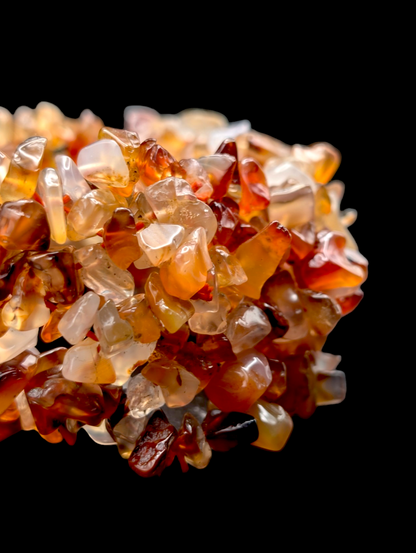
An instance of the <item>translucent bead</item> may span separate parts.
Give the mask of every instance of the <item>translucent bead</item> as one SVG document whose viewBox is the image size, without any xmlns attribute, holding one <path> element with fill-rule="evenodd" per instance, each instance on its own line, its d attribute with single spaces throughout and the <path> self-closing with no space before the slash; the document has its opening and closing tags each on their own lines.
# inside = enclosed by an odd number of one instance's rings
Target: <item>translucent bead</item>
<svg viewBox="0 0 416 553">
<path fill-rule="evenodd" d="M 307 289 L 299 290 L 299 297 L 305 311 L 305 316 L 312 332 L 316 334 L 325 336 L 329 334 L 333 329 L 342 316 L 342 310 L 338 303 L 333 299 L 327 295 L 319 292 L 315 292 Z"/>
<path fill-rule="evenodd" d="M 47 139 L 37 136 L 29 138 L 19 145 L 14 153 L 6 176 L 0 186 L 0 196 L 2 203 L 12 201 L 31 198 L 35 192 L 38 175 L 41 165 L 45 150 Z"/>
<path fill-rule="evenodd" d="M 126 321 L 120 318 L 116 306 L 112 300 L 108 300 L 100 310 L 96 313 L 94 324 L 94 330 L 99 340 L 102 352 L 107 357 L 127 348 L 133 339 L 133 330 L 130 324 Z"/>
<path fill-rule="evenodd" d="M 175 361 L 169 359 L 151 362 L 143 368 L 142 375 L 155 384 L 161 387 L 167 407 L 180 407 L 189 404 L 197 393 L 200 383 L 198 379 Z"/>
<path fill-rule="evenodd" d="M 71 381 L 89 383 L 105 384 L 114 382 L 116 378 L 114 370 L 109 362 L 101 357 L 98 351 L 98 342 L 88 337 L 88 338 L 67 350 L 63 363 L 62 372 L 63 377 Z"/>
<path fill-rule="evenodd" d="M 193 305 L 188 301 L 182 300 L 167 293 L 163 285 L 159 274 L 154 272 L 149 275 L 145 285 L 146 297 L 153 312 L 156 316 L 170 333 L 176 332 L 195 312 Z"/>
<path fill-rule="evenodd" d="M 127 398 L 126 404 L 128 407 L 132 416 L 136 418 L 142 418 L 149 414 L 154 410 L 164 406 L 165 400 L 162 391 L 160 387 L 144 377 L 141 373 L 131 377 L 127 382 L 127 388 L 126 392 Z"/>
<path fill-rule="evenodd" d="M 264 283 L 275 271 L 283 256 L 287 251 L 290 245 L 291 236 L 288 230 L 276 221 L 274 221 L 253 237 L 240 245 L 234 254 L 248 277 L 247 281 L 238 287 L 241 293 L 253 298 L 258 299 L 261 293 L 261 289 Z"/>
<path fill-rule="evenodd" d="M 257 344 L 266 336 L 270 333 L 272 328 L 266 315 L 261 309 L 254 305 L 242 303 L 233 310 L 227 317 L 227 328 L 225 333 L 231 344 L 234 352 L 236 354 L 246 349 L 252 348 Z"/>
<path fill-rule="evenodd" d="M 18 354 L 14 358 L 7 361 L 2 361 L 0 365 L 0 415 L 8 408 L 15 398 L 24 388 L 36 371 L 36 365 L 38 356 L 38 352 L 34 352 L 30 349 L 26 349 Z M 0 342 L 5 338 L 3 337 Z"/>
<path fill-rule="evenodd" d="M 235 256 L 229 253 L 228 249 L 224 246 L 219 245 L 211 248 L 209 252 L 212 261 L 215 267 L 216 274 L 218 279 L 218 285 L 222 287 L 238 285 L 242 284 L 248 280 L 247 275 Z"/>
<path fill-rule="evenodd" d="M 267 302 L 276 307 L 290 325 L 285 335 L 285 339 L 290 340 L 302 338 L 308 333 L 308 324 L 304 312 L 304 306 L 298 293 L 296 285 L 292 277 L 288 271 L 279 271 L 268 279 L 262 289 L 262 298 L 265 298 Z"/>
<path fill-rule="evenodd" d="M 91 291 L 89 291 L 78 299 L 63 316 L 58 325 L 58 329 L 62 336 L 71 344 L 75 345 L 84 339 L 91 328 L 94 322 L 100 303 L 100 299 L 98 295 Z"/>
<path fill-rule="evenodd" d="M 129 179 L 129 170 L 119 145 L 114 140 L 106 139 L 102 139 L 87 146 L 80 150 L 77 160 L 77 165 L 84 178 L 90 183 L 100 188 L 104 188 L 108 186 L 124 188 L 128 185 Z"/>
<path fill-rule="evenodd" d="M 116 445 L 116 443 L 111 436 L 107 430 L 105 424 L 105 419 L 97 426 L 85 425 L 81 427 L 86 432 L 94 442 L 100 445 Z"/>
<path fill-rule="evenodd" d="M 117 266 L 124 270 L 127 268 L 143 254 L 137 242 L 136 232 L 136 228 L 133 215 L 130 209 L 123 207 L 118 207 L 113 213 L 110 219 L 104 224 L 103 241 L 107 252 L 110 257 Z"/>
<path fill-rule="evenodd" d="M 190 201 L 194 201 L 197 199 L 189 184 L 185 180 L 173 177 L 170 177 L 155 183 L 144 191 L 145 196 L 149 204 L 153 210 L 160 224 L 161 223 L 171 223 L 170 219 L 173 214 L 180 204 Z"/>
<path fill-rule="evenodd" d="M 255 417 L 259 431 L 259 438 L 252 444 L 258 447 L 273 451 L 280 451 L 286 443 L 293 429 L 293 421 L 287 412 L 279 405 L 269 403 L 263 400 L 258 400 L 255 404 L 251 406 L 248 412 Z"/>
<path fill-rule="evenodd" d="M 185 413 L 182 424 L 173 446 L 174 450 L 181 460 L 181 456 L 186 463 L 198 469 L 203 469 L 208 465 L 212 455 L 211 449 L 206 439 L 200 423 L 191 413 Z M 188 469 L 181 462 L 183 472 Z"/>
<path fill-rule="evenodd" d="M 4 203 L 0 209 L 0 245 L 7 250 L 45 250 L 49 248 L 50 236 L 50 231 L 45 210 L 43 206 L 34 200 L 21 200 Z"/>
<path fill-rule="evenodd" d="M 0 363 L 4 363 L 17 356 L 25 350 L 36 346 L 38 335 L 38 328 L 27 331 L 20 331 L 10 328 L 0 339 Z"/>
<path fill-rule="evenodd" d="M 68 229 L 68 235 L 70 239 L 81 239 L 87 237 L 95 236 L 97 232 L 103 228 L 106 221 L 111 217 L 114 210 L 119 206 L 113 194 L 109 190 L 95 189 L 84 195 L 74 203 L 67 217 Z M 70 229 L 74 230 L 80 238 L 72 237 L 70 233 Z"/>
<path fill-rule="evenodd" d="M 55 157 L 56 171 L 62 183 L 63 194 L 69 196 L 74 203 L 92 190 L 81 174 L 75 163 L 69 156 L 63 155 L 58 155 Z"/>
<path fill-rule="evenodd" d="M 26 395 L 23 389 L 16 397 L 15 402 L 16 400 L 17 407 L 19 411 L 22 430 L 28 431 L 32 430 L 36 430 L 36 426 L 34 418 L 31 412 L 29 404 L 27 400 Z"/>
<path fill-rule="evenodd" d="M 98 294 L 103 296 L 107 300 L 113 300 L 116 304 L 133 295 L 135 287 L 133 275 L 128 271 L 120 269 L 110 258 L 103 248 L 98 245 L 93 245 L 79 249 L 76 253 L 76 259 L 82 266 L 81 275 L 85 285 Z"/>
<path fill-rule="evenodd" d="M 6 326 L 13 328 L 20 331 L 28 331 L 33 329 L 37 329 L 47 323 L 50 315 L 50 310 L 46 306 L 44 301 L 45 291 L 42 281 L 36 276 L 32 268 L 26 266 L 20 273 L 16 279 L 13 289 L 11 298 L 4 306 L 1 314 L 3 322 Z"/>
<path fill-rule="evenodd" d="M 56 171 L 51 168 L 46 168 L 40 172 L 37 185 L 38 192 L 44 204 L 51 233 L 51 238 L 59 244 L 64 244 L 67 238 L 66 225 L 66 221 L 64 212 L 63 193 L 62 185 Z"/>
<path fill-rule="evenodd" d="M 144 431 L 148 421 L 147 415 L 141 418 L 135 417 L 129 413 L 128 413 L 114 426 L 113 431 L 117 444 L 120 455 L 125 459 L 129 459 L 136 445 L 137 440 Z"/>
<path fill-rule="evenodd" d="M 189 183 L 197 198 L 205 202 L 212 196 L 213 189 L 206 171 L 198 160 L 191 158 L 189 159 L 182 159 L 179 163 L 181 167 L 186 171 L 185 180 Z"/>
<path fill-rule="evenodd" d="M 217 230 L 217 220 L 211 208 L 204 202 L 198 200 L 196 201 L 188 202 L 177 207 L 170 219 L 170 222 L 185 227 L 187 236 L 194 229 L 198 227 L 203 227 L 206 233 L 207 245 L 211 242 Z"/>
<path fill-rule="evenodd" d="M 208 156 L 200 157 L 198 161 L 206 171 L 213 187 L 213 192 L 211 198 L 215 200 L 219 200 L 226 194 L 234 173 L 237 162 L 236 158 L 227 154 L 215 154 Z"/>
<path fill-rule="evenodd" d="M 154 223 L 143 229 L 137 233 L 137 238 L 140 248 L 142 249 L 153 266 L 158 266 L 169 260 L 178 248 L 182 241 L 185 233 L 184 227 L 177 224 L 164 224 Z"/>
<path fill-rule="evenodd" d="M 239 167 L 242 194 L 240 203 L 239 205 L 241 214 L 244 215 L 254 211 L 266 209 L 270 202 L 270 194 L 266 177 L 263 171 L 257 162 L 254 159 L 246 158 L 240 162 Z"/>
<path fill-rule="evenodd" d="M 157 343 L 156 341 L 149 343 L 142 343 L 133 341 L 128 343 L 125 349 L 118 352 L 111 356 L 111 363 L 116 373 L 116 379 L 113 383 L 117 386 L 123 386 L 137 367 L 143 365 L 149 358 L 155 349 Z"/>
<path fill-rule="evenodd" d="M 215 405 L 219 409 L 226 412 L 234 411 L 241 412 L 247 412 L 251 405 L 261 397 L 268 387 L 272 380 L 272 374 L 266 357 L 262 354 L 254 350 L 245 350 L 238 354 L 236 360 L 231 361 L 224 363 L 217 373 L 215 373 L 205 390 L 208 397 Z"/>
<path fill-rule="evenodd" d="M 163 328 L 158 318 L 154 315 L 144 294 L 138 294 L 123 301 L 118 304 L 118 310 L 121 318 L 129 322 L 132 327 L 134 334 L 134 339 L 143 343 L 149 343 L 159 339 L 162 328 Z"/>
<path fill-rule="evenodd" d="M 292 147 L 292 155 L 297 159 L 309 165 L 311 169 L 311 172 L 315 181 L 324 184 L 328 183 L 334 175 L 340 164 L 341 160 L 341 154 L 335 147 L 328 143 L 324 142 L 320 142 L 307 146 L 296 144 Z"/>
<path fill-rule="evenodd" d="M 188 300 L 203 287 L 207 279 L 207 272 L 213 265 L 208 253 L 206 239 L 206 233 L 202 227 L 198 227 L 190 233 L 177 250 L 168 264 L 161 267 L 160 274 L 161 280 L 166 291 L 170 294 L 183 300 Z"/>
<path fill-rule="evenodd" d="M 335 369 L 342 357 L 319 351 L 315 351 L 310 353 L 312 360 L 311 367 L 313 376 L 310 383 L 313 390 L 316 406 L 337 404 L 343 401 L 346 395 L 346 382 L 345 373 Z"/>
<path fill-rule="evenodd" d="M 218 309 L 214 312 L 205 312 L 195 313 L 189 320 L 189 326 L 192 331 L 201 334 L 213 335 L 225 332 L 227 325 L 227 315 L 231 308 L 230 300 L 223 294 L 219 294 L 218 301 Z"/>
</svg>

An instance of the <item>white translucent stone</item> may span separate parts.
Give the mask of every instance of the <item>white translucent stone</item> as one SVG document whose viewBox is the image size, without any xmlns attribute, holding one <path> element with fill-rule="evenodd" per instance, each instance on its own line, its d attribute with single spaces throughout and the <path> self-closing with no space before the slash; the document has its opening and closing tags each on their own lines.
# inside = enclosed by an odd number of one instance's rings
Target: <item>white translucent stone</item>
<svg viewBox="0 0 416 553">
<path fill-rule="evenodd" d="M 65 355 L 63 363 L 62 372 L 63 377 L 69 380 L 77 382 L 94 383 L 96 379 L 96 369 L 99 359 L 98 347 L 99 343 L 88 337 L 82 342 L 68 349 Z"/>
<path fill-rule="evenodd" d="M 130 324 L 126 321 L 120 318 L 117 308 L 112 300 L 108 300 L 96 314 L 94 324 L 94 331 L 100 342 L 101 350 L 105 356 L 109 357 L 118 352 L 127 349 L 133 340 L 133 330 Z"/>
<path fill-rule="evenodd" d="M 129 171 L 123 155 L 119 146 L 115 141 L 108 139 L 102 139 L 87 146 L 79 151 L 77 161 L 77 165 L 82 175 L 86 180 L 95 185 L 100 187 L 109 185 L 110 186 L 123 188 L 128 185 L 129 177 Z"/>
<path fill-rule="evenodd" d="M 24 390 L 22 390 L 16 397 L 15 399 L 20 416 L 20 423 L 23 430 L 27 431 L 36 429 L 36 425 Z"/>
<path fill-rule="evenodd" d="M 40 163 L 44 154 L 47 142 L 47 139 L 39 136 L 34 136 L 29 138 L 19 145 L 15 151 L 12 159 L 13 163 L 20 167 L 22 169 L 28 171 L 38 171 Z"/>
<path fill-rule="evenodd" d="M 250 131 L 251 129 L 251 124 L 249 120 L 241 120 L 229 124 L 228 126 L 216 128 L 210 131 L 208 138 L 208 148 L 213 154 L 225 139 L 234 139 L 241 135 Z"/>
<path fill-rule="evenodd" d="M 61 182 L 57 173 L 53 168 L 46 168 L 41 171 L 38 178 L 37 185 L 38 192 L 44 204 L 51 233 L 51 237 L 57 244 L 64 244 L 67 237 L 66 222 L 63 199 L 63 190 Z"/>
<path fill-rule="evenodd" d="M 343 401 L 346 396 L 346 379 L 344 371 L 334 370 L 341 360 L 341 356 L 317 351 L 313 351 L 312 355 L 315 362 L 310 365 L 314 376 L 313 383 L 313 387 L 315 402 L 317 406 L 337 404 Z"/>
<path fill-rule="evenodd" d="M 318 221 L 317 232 L 323 228 L 340 232 L 346 237 L 346 247 L 358 251 L 358 247 L 356 242 L 347 227 L 355 220 L 357 214 L 354 209 L 345 222 L 343 219 L 343 214 L 340 210 L 340 205 L 344 194 L 345 186 L 341 181 L 332 181 L 325 186 L 331 202 L 331 210 L 329 214 L 321 215 L 321 221 Z"/>
<path fill-rule="evenodd" d="M 57 155 L 55 158 L 56 170 L 62 183 L 63 190 L 63 194 L 69 196 L 73 202 L 79 199 L 89 192 L 91 192 L 91 188 L 81 174 L 75 163 L 69 156 L 63 155 Z"/>
<path fill-rule="evenodd" d="M 10 160 L 4 153 L 0 151 L 0 186 L 3 181 L 9 169 L 10 164 Z"/>
<path fill-rule="evenodd" d="M 160 181 L 148 187 L 144 191 L 145 196 L 160 223 L 171 223 L 170 218 L 179 205 L 191 201 L 195 201 L 197 199 L 191 187 L 185 180 L 174 177 L 170 177 Z"/>
<path fill-rule="evenodd" d="M 126 405 L 128 406 L 131 415 L 136 418 L 142 418 L 150 413 L 154 410 L 159 408 L 165 404 L 165 400 L 160 386 L 154 384 L 148 380 L 140 373 L 128 379 L 126 392 L 127 398 Z"/>
<path fill-rule="evenodd" d="M 135 285 L 133 276 L 129 271 L 119 268 L 111 259 L 105 250 L 98 245 L 94 245 L 81 248 L 75 252 L 75 259 L 82 265 L 81 276 L 85 285 L 98 294 L 103 296 L 107 300 L 112 299 L 116 304 L 130 297 L 134 294 Z"/>
<path fill-rule="evenodd" d="M 252 445 L 265 449 L 273 451 L 280 451 L 286 443 L 293 429 L 293 422 L 290 416 L 280 405 L 269 403 L 260 399 L 256 403 L 252 405 L 248 411 L 256 420 L 259 432 L 259 437 Z"/>
<path fill-rule="evenodd" d="M 207 245 L 211 242 L 217 230 L 218 222 L 212 210 L 205 202 L 198 200 L 179 205 L 169 220 L 172 223 L 183 226 L 186 230 L 187 235 L 194 229 L 198 227 L 203 227 L 206 233 Z"/>
<path fill-rule="evenodd" d="M 77 234 L 80 235 L 80 239 L 94 236 L 99 230 L 103 229 L 105 222 L 111 217 L 114 210 L 119 206 L 113 194 L 108 190 L 98 189 L 94 189 L 81 197 L 74 203 L 67 217 L 68 227 L 74 229 Z M 72 239 L 71 235 L 68 230 L 69 238 Z"/>
<path fill-rule="evenodd" d="M 134 266 L 138 269 L 145 269 L 150 268 L 155 266 L 153 264 L 145 253 L 143 253 L 139 259 L 133 262 Z"/>
<path fill-rule="evenodd" d="M 149 107 L 143 106 L 127 106 L 124 111 L 124 128 L 128 130 L 137 132 L 141 138 L 141 140 L 145 140 L 147 138 L 158 138 L 154 135 L 153 131 L 159 123 L 161 118 L 160 114 L 155 110 Z"/>
<path fill-rule="evenodd" d="M 153 352 L 156 346 L 157 341 L 149 343 L 143 343 L 134 341 L 129 344 L 127 348 L 111 356 L 111 362 L 116 373 L 116 380 L 113 385 L 122 386 L 130 377 L 135 368 L 145 363 Z"/>
<path fill-rule="evenodd" d="M 212 154 L 214 155 L 200 157 L 198 160 L 213 180 L 219 182 L 223 178 L 226 173 L 235 162 L 235 158 L 233 156 L 226 154 Z"/>
<path fill-rule="evenodd" d="M 0 339 L 0 363 L 3 363 L 15 357 L 27 349 L 36 346 L 38 337 L 38 328 L 27 331 L 20 331 L 10 328 Z"/>
<path fill-rule="evenodd" d="M 100 304 L 100 299 L 98 295 L 91 291 L 89 291 L 77 300 L 64 315 L 58 324 L 58 330 L 69 343 L 74 345 L 83 340 L 92 326 Z"/>
<path fill-rule="evenodd" d="M 137 233 L 137 237 L 139 245 L 145 254 L 147 258 L 153 266 L 159 266 L 160 264 L 169 260 L 177 249 L 181 243 L 185 234 L 185 229 L 178 224 L 164 224 L 154 223 L 143 229 Z"/>
<path fill-rule="evenodd" d="M 244 303 L 241 303 L 227 316 L 227 328 L 225 333 L 231 344 L 234 353 L 238 353 L 246 349 L 252 348 L 271 332 L 271 325 L 265 313 L 257 306 Z"/>
<path fill-rule="evenodd" d="M 222 114 L 215 111 L 196 108 L 190 108 L 178 113 L 178 116 L 182 125 L 195 133 L 196 137 L 206 136 L 214 129 L 228 127 L 228 119 Z"/>
<path fill-rule="evenodd" d="M 97 426 L 85 425 L 80 428 L 85 430 L 92 440 L 96 443 L 100 445 L 116 445 L 116 443 L 106 429 L 105 420 L 104 420 Z"/>
<path fill-rule="evenodd" d="M 223 294 L 219 294 L 219 306 L 217 312 L 204 312 L 196 313 L 189 319 L 188 323 L 191 330 L 199 334 L 215 335 L 225 332 L 227 325 L 227 315 L 231 308 L 231 304 L 227 297 Z"/>
<path fill-rule="evenodd" d="M 273 159 L 264 165 L 264 170 L 269 188 L 273 189 L 274 188 L 283 190 L 296 184 L 301 184 L 309 186 L 315 191 L 317 187 L 314 180 L 306 173 L 290 162 L 282 162 L 277 159 Z"/>
</svg>

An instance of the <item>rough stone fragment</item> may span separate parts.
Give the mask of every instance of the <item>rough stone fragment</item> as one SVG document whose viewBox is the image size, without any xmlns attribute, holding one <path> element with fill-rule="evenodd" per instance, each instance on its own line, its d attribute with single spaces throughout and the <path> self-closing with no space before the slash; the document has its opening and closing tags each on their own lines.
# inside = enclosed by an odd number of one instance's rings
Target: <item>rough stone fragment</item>
<svg viewBox="0 0 416 553">
<path fill-rule="evenodd" d="M 58 329 L 61 334 L 69 343 L 74 345 L 80 342 L 84 339 L 91 328 L 94 322 L 95 317 L 100 305 L 100 299 L 98 295 L 91 291 L 89 291 L 78 299 L 63 316 L 58 325 Z"/>
<path fill-rule="evenodd" d="M 272 404 L 260 399 L 255 404 L 251 406 L 248 412 L 255 417 L 259 431 L 259 438 L 252 444 L 258 447 L 273 451 L 278 451 L 282 449 L 286 443 L 293 429 L 293 422 L 290 416 L 280 405 Z"/>
</svg>

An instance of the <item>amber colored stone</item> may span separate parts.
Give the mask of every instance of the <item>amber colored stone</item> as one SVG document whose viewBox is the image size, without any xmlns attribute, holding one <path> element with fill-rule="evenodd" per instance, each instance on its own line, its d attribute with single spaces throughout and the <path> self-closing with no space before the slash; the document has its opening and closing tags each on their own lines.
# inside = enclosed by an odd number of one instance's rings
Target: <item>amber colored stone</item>
<svg viewBox="0 0 416 553">
<path fill-rule="evenodd" d="M 259 431 L 259 438 L 252 445 L 268 450 L 275 451 L 280 451 L 285 445 L 293 429 L 293 422 L 289 414 L 283 409 L 281 405 L 274 404 L 260 399 L 249 408 L 249 413 L 255 417 Z"/>
<path fill-rule="evenodd" d="M 262 396 L 271 382 L 272 376 L 268 362 L 266 357 L 260 353 L 254 350 L 245 350 L 238 354 L 236 360 L 224 364 L 214 375 L 205 389 L 205 392 L 209 399 L 222 411 L 231 411 L 246 412 L 253 403 Z"/>
<path fill-rule="evenodd" d="M 32 136 L 19 145 L 14 153 L 9 166 L 8 172 L 1 184 L 0 190 L 1 202 L 15 201 L 23 199 L 28 199 L 32 197 L 35 191 L 39 171 L 41 167 L 43 157 L 45 150 L 47 139 L 39 136 Z"/>
<path fill-rule="evenodd" d="M 241 214 L 244 215 L 256 210 L 260 211 L 266 209 L 270 202 L 270 195 L 265 174 L 257 162 L 254 159 L 246 158 L 240 162 L 239 166 L 241 185 L 242 197 L 239 205 Z"/>
<path fill-rule="evenodd" d="M 68 350 L 64 347 L 60 347 L 41 353 L 37 361 L 36 374 L 37 375 L 42 372 L 53 368 L 58 366 L 62 364 L 66 353 Z"/>
<path fill-rule="evenodd" d="M 164 148 L 157 143 L 152 145 L 145 155 L 141 168 L 140 175 L 141 180 L 147 187 L 154 183 L 170 176 L 175 176 L 172 167 L 175 163 L 175 160 L 171 154 Z"/>
<path fill-rule="evenodd" d="M 185 413 L 178 435 L 171 447 L 170 454 L 175 454 L 178 458 L 183 472 L 187 472 L 190 465 L 198 469 L 202 469 L 207 466 L 211 458 L 212 453 L 209 445 L 206 440 L 204 432 L 198 420 L 190 413 Z"/>
<path fill-rule="evenodd" d="M 132 263 L 141 257 L 142 253 L 137 241 L 136 232 L 137 232 L 132 211 L 127 208 L 121 207 L 114 210 L 111 218 L 104 224 L 103 239 L 107 252 L 115 264 L 125 271 Z"/>
<path fill-rule="evenodd" d="M 306 289 L 300 291 L 299 296 L 305 312 L 305 316 L 308 322 L 309 327 L 312 333 L 323 336 L 327 335 L 331 332 L 342 316 L 342 310 L 336 301 L 327 295 L 321 292 L 317 292 Z"/>
<path fill-rule="evenodd" d="M 150 150 L 156 143 L 156 140 L 153 138 L 148 138 L 142 141 L 138 149 L 138 154 L 136 160 L 137 169 L 139 173 L 139 175 L 141 171 L 147 154 Z"/>
<path fill-rule="evenodd" d="M 139 177 L 139 173 L 136 161 L 139 154 L 140 140 L 138 134 L 135 132 L 123 129 L 119 129 L 108 127 L 104 127 L 99 130 L 98 139 L 112 139 L 119 145 L 129 170 L 129 178 L 130 182 L 129 184 L 134 185 L 137 181 Z M 130 188 L 130 195 L 133 188 L 128 185 L 126 188 Z M 116 191 L 116 188 L 111 188 L 112 192 Z M 119 189 L 121 193 L 125 189 Z"/>
<path fill-rule="evenodd" d="M 52 342 L 62 337 L 62 334 L 58 331 L 58 326 L 62 318 L 71 306 L 71 305 L 58 304 L 55 309 L 51 312 L 49 319 L 45 325 L 42 328 L 40 336 L 44 343 L 48 343 Z"/>
<path fill-rule="evenodd" d="M 117 306 L 120 317 L 130 323 L 134 332 L 134 339 L 143 343 L 149 343 L 159 339 L 162 328 L 162 326 L 158 318 L 154 315 L 144 294 L 138 294 L 121 302 Z"/>
<path fill-rule="evenodd" d="M 73 256 L 74 248 L 70 246 L 57 250 L 54 249 L 44 253 L 36 253 L 28 255 L 28 262 L 33 268 L 35 273 L 42 281 L 45 288 L 45 299 L 56 303 L 71 304 L 81 297 L 84 291 L 84 285 L 79 275 Z"/>
<path fill-rule="evenodd" d="M 21 427 L 19 410 L 18 410 L 16 402 L 12 401 L 8 408 L 0 415 L 0 442 L 18 432 L 22 429 Z"/>
<path fill-rule="evenodd" d="M 7 409 L 14 399 L 25 387 L 36 371 L 37 356 L 30 350 L 25 350 L 14 358 L 0 365 L 0 416 Z"/>
<path fill-rule="evenodd" d="M 183 366 L 197 378 L 200 382 L 197 393 L 198 393 L 205 388 L 215 372 L 216 368 L 205 352 L 193 342 L 186 342 L 176 357 L 176 361 Z"/>
<path fill-rule="evenodd" d="M 39 328 L 45 324 L 48 320 L 50 315 L 50 311 L 46 306 L 44 301 L 45 291 L 42 281 L 36 275 L 31 267 L 26 266 L 18 276 L 15 282 L 10 300 L 3 307 L 2 315 L 3 323 L 10 327 L 20 331 L 25 331 Z"/>
<path fill-rule="evenodd" d="M 303 259 L 309 254 L 313 251 L 314 244 L 306 241 L 302 234 L 295 230 L 291 230 L 292 237 L 290 254 L 288 260 L 290 264 L 296 263 Z"/>
<path fill-rule="evenodd" d="M 240 184 L 240 179 L 238 157 L 238 151 L 236 142 L 234 139 L 228 138 L 223 141 L 220 145 L 215 153 L 218 154 L 227 154 L 234 157 L 237 161 L 232 178 L 232 184 Z"/>
<path fill-rule="evenodd" d="M 229 243 L 231 236 L 239 221 L 238 216 L 239 209 L 237 203 L 230 199 L 228 206 L 225 202 L 213 201 L 209 204 L 217 220 L 218 225 L 216 233 L 213 240 L 213 244 L 220 244 L 225 246 Z"/>
<path fill-rule="evenodd" d="M 236 158 L 227 154 L 216 154 L 209 156 L 198 158 L 199 163 L 203 166 L 207 173 L 213 187 L 212 200 L 221 200 L 227 192 L 228 188 L 232 181 L 237 164 Z"/>
<path fill-rule="evenodd" d="M 208 412 L 202 424 L 203 429 L 209 444 L 213 450 L 225 452 L 237 446 L 247 445 L 252 443 L 258 439 L 259 434 L 257 424 L 255 418 L 251 415 L 245 413 L 235 412 L 224 412 L 214 409 Z"/>
<path fill-rule="evenodd" d="M 155 315 L 159 319 L 169 332 L 174 333 L 193 315 L 195 311 L 191 302 L 182 300 L 168 294 L 164 288 L 159 274 L 153 271 L 149 276 L 146 282 L 145 287 L 146 297 L 152 310 Z"/>
<path fill-rule="evenodd" d="M 341 306 L 342 314 L 344 316 L 352 312 L 356 308 L 363 298 L 364 293 L 361 289 L 357 289 L 353 294 L 345 296 L 341 296 L 336 298 L 337 303 Z"/>
<path fill-rule="evenodd" d="M 274 402 L 286 391 L 287 385 L 287 371 L 285 363 L 281 361 L 268 358 L 269 365 L 272 373 L 272 380 L 269 386 L 262 396 L 263 399 L 270 402 Z"/>
<path fill-rule="evenodd" d="M 248 281 L 238 286 L 241 293 L 253 298 L 258 299 L 261 293 L 261 289 L 264 283 L 275 271 L 283 256 L 290 246 L 291 236 L 288 230 L 275 221 L 269 224 L 266 228 L 251 239 L 244 243 L 236 250 L 235 255 L 243 268 L 248 278 Z"/>
<path fill-rule="evenodd" d="M 18 201 L 6 202 L 1 206 L 0 213 L 0 245 L 7 250 L 44 250 L 48 249 L 50 240 L 50 231 L 44 207 L 33 199 L 23 199 Z"/>
<path fill-rule="evenodd" d="M 172 424 L 171 425 L 162 411 L 156 411 L 150 419 L 146 427 L 145 431 L 139 439 L 129 459 L 129 466 L 138 474 L 143 477 L 147 477 L 160 475 L 167 465 L 167 455 L 170 447 L 177 435 L 177 431 Z"/>
<path fill-rule="evenodd" d="M 157 346 L 157 350 L 164 356 L 170 359 L 174 359 L 178 352 L 183 348 L 189 337 L 190 333 L 189 327 L 187 323 L 184 323 L 175 333 L 171 333 L 166 330 L 162 331 L 162 334 Z"/>
<path fill-rule="evenodd" d="M 310 373 L 310 362 L 307 355 L 292 355 L 285 358 L 285 363 L 287 370 L 287 387 L 285 392 L 277 399 L 277 403 L 283 407 L 290 416 L 296 414 L 302 418 L 309 418 L 314 412 L 316 407 L 310 387 L 309 382 L 308 373 Z"/>
<path fill-rule="evenodd" d="M 230 252 L 234 253 L 239 246 L 245 242 L 249 240 L 258 234 L 258 231 L 252 224 L 244 222 L 240 220 L 237 225 L 229 241 L 228 240 L 227 246 Z"/>
<path fill-rule="evenodd" d="M 225 362 L 228 362 L 236 360 L 236 356 L 232 349 L 231 344 L 225 334 L 209 335 L 204 335 L 198 334 L 196 343 L 206 354 L 212 363 L 219 365 Z"/>
<path fill-rule="evenodd" d="M 337 232 L 321 231 L 317 237 L 317 243 L 313 251 L 305 257 L 299 265 L 295 267 L 295 273 L 301 286 L 307 288 L 318 291 L 323 291 L 340 288 L 345 288 L 357 286 L 363 283 L 366 277 L 366 269 L 364 269 L 362 260 L 358 263 L 353 260 L 349 260 L 345 252 L 346 239 L 343 235 Z"/>
</svg>

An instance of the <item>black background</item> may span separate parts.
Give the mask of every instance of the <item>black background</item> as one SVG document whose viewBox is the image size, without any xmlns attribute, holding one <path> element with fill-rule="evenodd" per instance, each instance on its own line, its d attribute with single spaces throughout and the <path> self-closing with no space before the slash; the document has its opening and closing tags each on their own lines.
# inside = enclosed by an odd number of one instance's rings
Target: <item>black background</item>
<svg viewBox="0 0 416 553">
<path fill-rule="evenodd" d="M 285 79 L 281 73 L 272 81 L 264 71 L 232 71 L 232 63 L 227 78 L 220 78 L 211 66 L 209 73 L 189 79 L 186 73 L 139 75 L 133 83 L 126 79 L 101 79 L 96 75 L 79 82 L 69 80 L 68 85 L 40 79 L 29 86 L 1 90 L 0 103 L 12 112 L 21 104 L 34 108 L 39 101 L 45 100 L 56 104 L 68 116 L 76 118 L 85 107 L 101 117 L 106 125 L 121 128 L 123 124 L 123 109 L 129 105 L 147 105 L 163 113 L 175 113 L 191 106 L 221 111 L 232 121 L 249 118 L 254 129 L 271 135 L 289 144 L 328 141 L 342 152 L 342 163 L 335 177 L 345 183 L 346 191 L 341 207 L 358 209 L 358 219 L 350 229 L 363 255 L 369 259 L 369 278 L 363 287 L 365 298 L 353 313 L 342 319 L 328 338 L 323 350 L 343 357 L 338 369 L 345 371 L 347 382 L 346 400 L 339 405 L 320 407 L 309 420 L 294 419 L 294 430 L 284 450 L 275 454 L 252 447 L 223 454 L 214 452 L 210 465 L 202 471 L 192 469 L 184 475 L 175 464 L 159 478 L 142 479 L 133 472 L 113 447 L 103 447 L 93 443 L 82 430 L 75 446 L 47 444 L 34 432 L 20 433 L 0 443 L 0 459 L 1 473 L 14 481 L 26 482 L 32 493 L 82 497 L 87 510 L 103 502 L 109 506 L 111 517 L 120 517 L 114 509 L 126 507 L 130 501 L 139 506 L 175 507 L 179 512 L 209 508 L 224 515 L 231 508 L 242 512 L 261 511 L 266 503 L 277 513 L 293 508 L 297 516 L 313 510 L 318 500 L 327 505 L 324 518 L 352 505 L 361 510 L 374 501 L 375 488 L 374 469 L 379 448 L 377 429 L 379 423 L 374 406 L 374 388 L 375 372 L 382 359 L 374 337 L 374 307 L 378 299 L 375 272 L 371 269 L 374 260 L 375 224 L 370 149 L 373 139 L 366 123 L 370 101 L 365 88 L 359 86 L 359 77 L 350 70 L 346 58 L 343 70 L 335 71 L 325 80 L 318 70 L 305 76 L 300 68 Z M 356 523 L 350 518 L 343 532 Z"/>
</svg>

